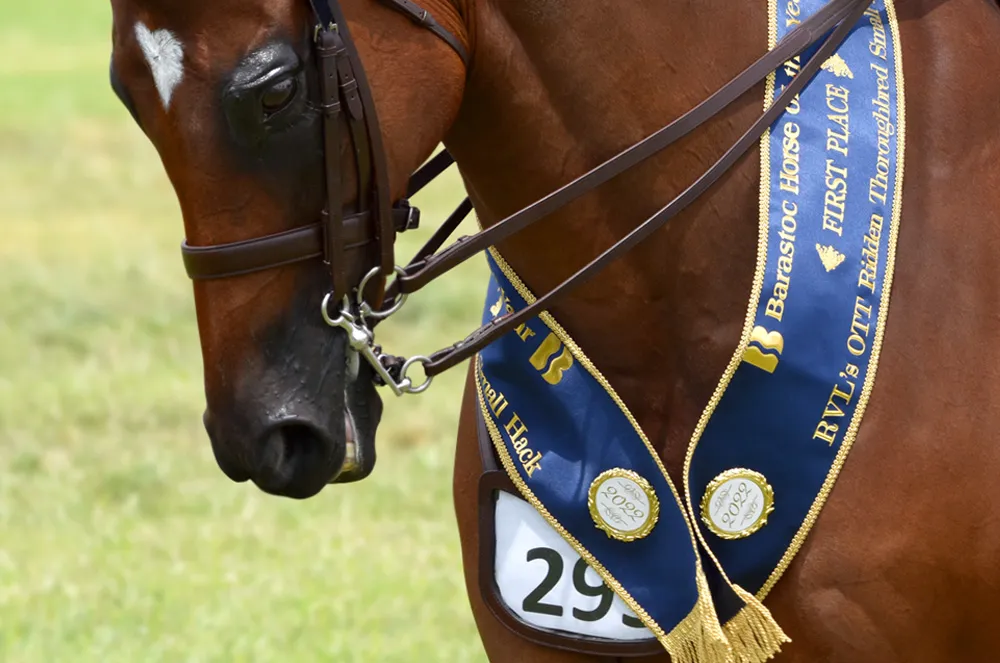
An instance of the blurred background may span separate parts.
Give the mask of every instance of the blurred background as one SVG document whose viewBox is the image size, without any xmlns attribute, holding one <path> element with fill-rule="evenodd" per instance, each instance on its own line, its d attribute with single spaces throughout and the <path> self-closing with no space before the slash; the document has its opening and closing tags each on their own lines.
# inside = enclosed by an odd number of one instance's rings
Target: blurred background
<svg viewBox="0 0 1000 663">
<path fill-rule="evenodd" d="M 379 461 L 373 476 L 359 484 L 332 487 L 305 503 L 267 496 L 250 484 L 233 485 L 216 467 L 200 417 L 205 403 L 191 289 L 178 253 L 182 230 L 178 207 L 156 154 L 112 93 L 108 83 L 111 17 L 108 2 L 0 0 L 0 661 L 7 663 L 206 661 L 485 661 L 466 598 L 451 497 L 451 473 L 464 366 L 447 372 L 423 396 L 398 399 L 381 390 L 386 407 L 379 437 Z M 461 338 L 477 324 L 486 284 L 486 265 L 477 260 L 410 300 L 399 315 L 379 328 L 380 341 L 393 353 L 426 352 Z M 453 172 L 416 201 L 423 209 L 425 227 L 399 244 L 401 258 L 407 258 L 463 193 Z"/>
</svg>

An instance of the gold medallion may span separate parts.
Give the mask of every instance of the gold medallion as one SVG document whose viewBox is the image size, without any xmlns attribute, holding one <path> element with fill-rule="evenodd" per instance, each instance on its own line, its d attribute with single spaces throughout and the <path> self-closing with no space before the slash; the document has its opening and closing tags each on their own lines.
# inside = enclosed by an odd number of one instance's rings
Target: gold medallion
<svg viewBox="0 0 1000 663">
<path fill-rule="evenodd" d="M 701 518 L 710 530 L 720 538 L 732 540 L 746 537 L 756 532 L 766 525 L 768 516 L 774 509 L 774 493 L 763 474 L 744 468 L 733 468 L 722 473 L 710 482 L 701 501 Z"/>
<path fill-rule="evenodd" d="M 657 522 L 659 511 L 659 502 L 654 490 L 648 481 L 633 471 L 615 467 L 602 473 L 591 484 L 588 496 L 588 507 L 596 526 L 612 538 L 627 542 L 636 540 L 647 536 Z"/>
</svg>

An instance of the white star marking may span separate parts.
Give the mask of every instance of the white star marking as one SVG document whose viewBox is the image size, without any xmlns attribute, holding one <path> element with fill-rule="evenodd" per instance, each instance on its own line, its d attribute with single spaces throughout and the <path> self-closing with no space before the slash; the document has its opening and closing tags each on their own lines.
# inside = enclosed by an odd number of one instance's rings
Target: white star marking
<svg viewBox="0 0 1000 663">
<path fill-rule="evenodd" d="M 183 46 L 174 34 L 166 29 L 162 29 L 152 32 L 141 22 L 137 22 L 134 29 L 136 38 L 145 57 L 154 79 L 155 84 L 165 107 L 168 111 L 172 94 L 183 78 L 184 73 L 183 64 Z"/>
</svg>

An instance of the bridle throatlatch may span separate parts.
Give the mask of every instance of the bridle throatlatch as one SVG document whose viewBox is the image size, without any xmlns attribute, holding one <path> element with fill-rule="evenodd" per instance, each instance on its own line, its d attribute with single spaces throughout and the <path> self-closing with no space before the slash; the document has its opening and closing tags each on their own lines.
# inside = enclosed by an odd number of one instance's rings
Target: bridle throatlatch
<svg viewBox="0 0 1000 663">
<path fill-rule="evenodd" d="M 467 196 L 405 267 L 395 266 L 394 249 L 395 234 L 418 227 L 421 213 L 408 200 L 455 162 L 444 149 L 411 175 L 405 197 L 394 204 L 390 201 L 387 163 L 371 89 L 337 0 L 309 0 L 318 22 L 313 33 L 313 75 L 317 77 L 324 147 L 326 203 L 319 222 L 263 237 L 212 246 L 181 245 L 187 275 L 198 280 L 233 277 L 312 259 L 322 259 L 329 268 L 332 286 L 320 309 L 325 322 L 346 332 L 350 347 L 362 355 L 375 371 L 377 382 L 386 384 L 396 395 L 425 392 L 434 376 L 464 361 L 499 337 L 551 307 L 553 303 L 649 236 L 698 198 L 762 136 L 846 38 L 871 0 L 832 0 L 769 51 L 708 98 L 661 129 L 540 200 L 474 235 L 462 237 L 441 251 L 441 247 L 473 209 Z M 403 307 L 406 297 L 480 252 L 509 237 L 666 148 L 709 120 L 787 61 L 829 34 L 780 95 L 715 163 L 677 197 L 573 275 L 523 309 L 497 317 L 461 341 L 428 356 L 400 357 L 384 354 L 375 342 L 373 328 Z M 460 41 L 411 0 L 380 0 L 447 42 L 468 67 L 469 57 Z M 343 205 L 343 174 L 339 157 L 344 125 L 353 148 L 356 164 L 357 202 L 348 209 Z M 422 365 L 426 378 L 416 385 L 407 374 L 416 363 Z M 369 301 L 369 285 L 378 295 Z"/>
</svg>

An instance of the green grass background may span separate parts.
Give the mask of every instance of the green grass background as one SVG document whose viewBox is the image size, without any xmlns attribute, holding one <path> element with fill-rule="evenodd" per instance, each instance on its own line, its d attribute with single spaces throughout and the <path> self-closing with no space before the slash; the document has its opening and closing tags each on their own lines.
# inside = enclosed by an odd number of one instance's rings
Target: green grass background
<svg viewBox="0 0 1000 663">
<path fill-rule="evenodd" d="M 250 484 L 234 485 L 218 471 L 199 418 L 203 408 L 201 365 L 191 292 L 178 252 L 182 231 L 178 208 L 156 154 L 111 93 L 107 80 L 111 22 L 108 2 L 0 0 L 0 661 L 7 663 L 206 661 L 484 661 L 465 595 L 451 496 L 451 470 L 463 368 L 447 373 L 423 396 L 396 399 L 387 393 L 376 472 L 361 484 L 332 487 L 306 503 L 265 496 Z M 477 261 L 411 300 L 397 318 L 379 328 L 380 340 L 393 352 L 408 353 L 432 350 L 465 335 L 478 321 L 486 269 Z M 454 175 L 419 199 L 427 220 L 441 217 L 462 192 Z M 400 244 L 404 257 L 433 230 L 428 226 Z"/>
</svg>

